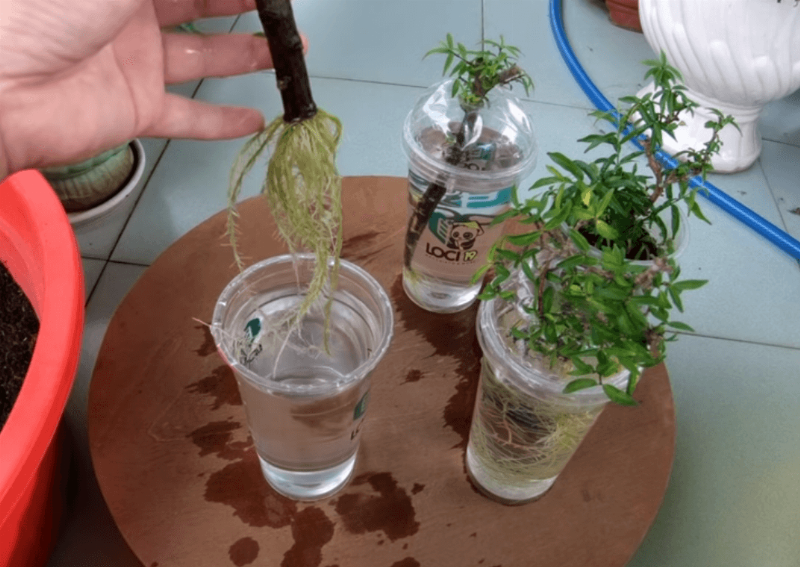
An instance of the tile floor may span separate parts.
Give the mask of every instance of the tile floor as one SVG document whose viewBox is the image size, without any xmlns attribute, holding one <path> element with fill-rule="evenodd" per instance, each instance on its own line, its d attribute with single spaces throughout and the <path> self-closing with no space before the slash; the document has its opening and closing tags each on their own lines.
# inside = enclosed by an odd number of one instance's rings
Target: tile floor
<svg viewBox="0 0 800 567">
<path fill-rule="evenodd" d="M 656 521 L 629 565 L 639 567 L 800 566 L 800 476 L 800 268 L 797 262 L 710 204 L 705 209 L 712 225 L 691 222 L 691 243 L 682 260 L 686 276 L 710 279 L 708 286 L 686 297 L 686 321 L 697 330 L 672 345 L 668 361 L 677 409 L 677 451 L 671 483 Z M 548 0 L 295 0 L 296 19 L 312 43 L 307 59 L 317 103 L 342 119 L 346 130 L 338 162 L 342 175 L 405 175 L 405 160 L 399 145 L 403 118 L 423 88 L 438 80 L 442 63 L 421 56 L 449 32 L 465 44 L 501 35 L 523 50 L 522 64 L 538 85 L 525 104 L 537 126 L 541 155 L 531 180 L 544 171 L 546 151 L 581 152 L 576 140 L 598 127 L 586 113 L 593 108 L 572 78 L 557 51 L 548 22 Z M 135 201 L 103 227 L 78 234 L 86 270 L 87 314 L 81 364 L 66 416 L 76 442 L 78 489 L 67 524 L 49 567 L 138 566 L 105 508 L 91 468 L 86 439 L 86 400 L 92 368 L 107 325 L 125 293 L 163 250 L 202 220 L 224 208 L 228 169 L 242 141 L 212 142 L 145 140 L 147 169 Z M 790 212 L 800 206 L 800 97 L 800 93 L 770 105 L 761 119 L 765 141 L 762 157 L 749 171 L 731 176 L 714 175 L 711 182 L 796 238 L 800 238 L 800 215 Z M 579 59 L 603 93 L 612 101 L 641 87 L 642 61 L 653 54 L 642 35 L 611 26 L 600 0 L 563 0 L 567 32 Z M 267 72 L 237 78 L 208 80 L 174 88 L 176 92 L 213 102 L 255 106 L 269 118 L 280 114 L 278 97 L 269 94 L 274 76 Z M 255 31 L 260 28 L 253 14 L 198 23 L 206 32 Z M 256 194 L 256 182 L 253 176 L 243 190 L 243 198 Z"/>
</svg>

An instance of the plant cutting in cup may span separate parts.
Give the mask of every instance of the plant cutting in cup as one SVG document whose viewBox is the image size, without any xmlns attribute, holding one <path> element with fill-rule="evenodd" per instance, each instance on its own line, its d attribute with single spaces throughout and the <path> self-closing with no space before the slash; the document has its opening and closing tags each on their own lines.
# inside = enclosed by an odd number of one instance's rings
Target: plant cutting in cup
<svg viewBox="0 0 800 567">
<path fill-rule="evenodd" d="M 468 453 L 468 466 L 474 480 L 488 493 L 511 504 L 536 498 L 550 487 L 608 400 L 625 405 L 637 405 L 633 394 L 642 370 L 660 363 L 665 357 L 667 342 L 676 338 L 675 331 L 692 331 L 689 326 L 673 319 L 672 310 L 683 311 L 682 292 L 701 287 L 705 281 L 683 279 L 674 255 L 675 239 L 681 229 L 681 205 L 689 214 L 705 220 L 689 181 L 693 176 L 708 174 L 712 156 L 720 150 L 719 131 L 733 119 L 719 114 L 706 125 L 712 135 L 703 149 L 686 151 L 674 169 L 662 164 L 656 156 L 664 136 L 670 136 L 679 123 L 678 115 L 695 107 L 678 83 L 679 73 L 662 58 L 645 62 L 657 87 L 652 94 L 621 98 L 627 109 L 616 113 L 598 112 L 593 114 L 614 126 L 610 132 L 583 137 L 589 149 L 604 148 L 609 151 L 589 163 L 551 152 L 550 175 L 533 184 L 534 197 L 522 202 L 515 193 L 511 209 L 496 220 L 514 220 L 518 229 L 503 237 L 490 252 L 490 260 L 480 273 L 493 267 L 495 275 L 481 296 L 478 331 L 484 351 L 481 385 L 474 413 Z M 642 150 L 626 154 L 626 143 L 638 138 Z M 650 173 L 638 171 L 641 160 L 645 162 Z"/>
<path fill-rule="evenodd" d="M 245 408 L 249 429 L 265 480 L 278 492 L 292 499 L 310 501 L 328 497 L 344 487 L 353 473 L 370 393 L 370 374 L 388 349 L 393 332 L 393 315 L 390 300 L 378 282 L 361 268 L 340 258 L 342 242 L 341 180 L 335 165 L 335 154 L 342 130 L 339 120 L 317 108 L 311 96 L 301 41 L 288 0 L 256 0 L 258 11 L 274 62 L 285 113 L 246 143 L 232 168 L 229 197 L 228 232 L 240 272 L 221 292 L 210 327 L 219 351 L 233 371 Z M 236 246 L 236 203 L 244 177 L 264 151 L 272 152 L 262 189 L 280 233 L 291 253 L 265 259 L 246 268 Z"/>
<path fill-rule="evenodd" d="M 227 230 L 238 268 L 243 269 L 244 263 L 237 246 L 236 204 L 245 176 L 264 152 L 272 151 L 261 192 L 266 198 L 280 235 L 288 245 L 290 252 L 309 251 L 315 256 L 316 266 L 304 300 L 285 316 L 285 320 L 270 330 L 287 336 L 297 328 L 302 318 L 323 295 L 326 289 L 333 290 L 336 286 L 342 242 L 341 180 L 335 164 L 335 155 L 341 135 L 341 123 L 337 118 L 317 108 L 313 99 L 303 53 L 303 45 L 296 26 L 290 2 L 285 0 L 257 0 L 257 9 L 273 58 L 277 84 L 281 95 L 284 113 L 246 143 L 239 153 L 232 169 L 230 180 Z M 332 294 L 329 293 L 325 307 L 326 330 L 329 322 Z M 327 349 L 327 332 L 324 345 Z"/>
<path fill-rule="evenodd" d="M 533 81 L 516 63 L 520 50 L 505 43 L 502 36 L 498 42 L 485 40 L 480 50 L 470 50 L 447 34 L 446 40 L 425 55 L 446 54 L 444 74 L 453 77 L 425 91 L 405 120 L 403 144 L 409 158 L 409 217 L 404 252 L 403 286 L 411 299 L 424 308 L 436 312 L 451 312 L 465 309 L 476 299 L 480 287 L 470 284 L 471 275 L 485 262 L 486 253 L 499 233 L 489 226 L 493 217 L 507 209 L 512 186 L 535 165 L 536 146 L 531 123 L 519 101 L 508 92 L 513 84 L 520 82 L 528 93 Z"/>
</svg>

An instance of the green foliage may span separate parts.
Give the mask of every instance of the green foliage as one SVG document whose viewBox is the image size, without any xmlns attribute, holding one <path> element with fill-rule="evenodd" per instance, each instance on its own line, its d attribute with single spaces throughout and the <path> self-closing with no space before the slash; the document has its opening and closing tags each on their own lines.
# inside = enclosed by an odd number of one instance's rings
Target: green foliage
<svg viewBox="0 0 800 567">
<path fill-rule="evenodd" d="M 516 61 L 520 54 L 520 49 L 506 44 L 502 36 L 499 41 L 483 40 L 483 50 L 469 50 L 461 43 L 455 43 L 452 35 L 448 33 L 445 41 L 425 54 L 425 58 L 432 54 L 446 54 L 443 74 L 455 77 L 451 96 L 460 97 L 463 106 L 469 108 L 483 106 L 490 91 L 497 86 L 515 83 L 520 83 L 528 94 L 533 87 L 533 82 L 529 75 L 518 66 Z"/>
<path fill-rule="evenodd" d="M 566 386 L 565 393 L 591 387 L 625 367 L 632 373 L 626 392 L 603 383 L 604 390 L 612 401 L 628 405 L 636 403 L 631 396 L 642 368 L 654 366 L 664 358 L 667 341 L 675 339 L 674 331 L 692 331 L 688 325 L 672 319 L 674 310 L 683 311 L 682 292 L 698 288 L 706 282 L 680 279 L 680 269 L 673 257 L 675 236 L 680 227 L 679 207 L 705 221 L 689 179 L 697 175 L 705 176 L 711 169 L 710 160 L 720 149 L 719 131 L 734 119 L 717 113 L 717 120 L 707 123 L 711 138 L 702 149 L 682 152 L 675 168 L 667 168 L 655 156 L 664 135 L 673 136 L 683 112 L 691 112 L 696 104 L 685 96 L 678 72 L 662 57 L 649 62 L 646 77 L 654 79 L 654 93 L 622 98 L 627 109 L 617 112 L 599 112 L 594 115 L 612 125 L 612 131 L 583 137 L 588 150 L 606 148 L 604 155 L 591 161 L 577 160 L 556 152 L 549 154 L 553 164 L 547 167 L 550 175 L 535 182 L 536 195 L 523 203 L 515 193 L 511 210 L 503 217 L 516 221 L 528 231 L 503 237 L 490 252 L 489 263 L 495 274 L 480 299 L 500 298 L 519 302 L 527 318 L 511 334 L 531 351 L 545 355 L 552 363 L 570 361 L 577 378 Z M 642 136 L 642 151 L 624 152 L 628 141 Z M 639 172 L 637 160 L 643 156 L 650 173 Z"/>
</svg>

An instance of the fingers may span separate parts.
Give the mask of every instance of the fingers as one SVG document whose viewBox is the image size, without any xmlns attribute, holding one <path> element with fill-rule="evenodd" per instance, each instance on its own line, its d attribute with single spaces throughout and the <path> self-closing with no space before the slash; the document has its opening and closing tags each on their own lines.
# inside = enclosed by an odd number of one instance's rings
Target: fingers
<svg viewBox="0 0 800 567">
<path fill-rule="evenodd" d="M 257 110 L 246 108 L 220 106 L 184 98 L 167 92 L 160 117 L 140 135 L 150 137 L 183 138 L 207 140 L 236 138 L 257 132 L 264 127 L 264 118 Z"/>
<path fill-rule="evenodd" d="M 203 35 L 194 34 L 168 33 L 163 36 L 165 59 L 165 83 L 172 84 L 207 77 L 220 77 L 241 74 L 272 67 L 272 61 L 267 42 L 263 39 L 249 34 Z"/>
<path fill-rule="evenodd" d="M 255 9 L 255 0 L 153 0 L 160 26 L 172 26 L 202 18 L 235 15 Z"/>
</svg>

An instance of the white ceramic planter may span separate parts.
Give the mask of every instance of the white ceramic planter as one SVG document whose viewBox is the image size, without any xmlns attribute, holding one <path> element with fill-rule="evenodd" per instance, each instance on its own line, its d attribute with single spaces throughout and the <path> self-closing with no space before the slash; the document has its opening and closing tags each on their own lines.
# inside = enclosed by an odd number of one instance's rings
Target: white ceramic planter
<svg viewBox="0 0 800 567">
<path fill-rule="evenodd" d="M 706 121 L 713 118 L 707 109 L 714 108 L 736 117 L 741 133 L 731 125 L 722 131 L 723 148 L 712 164 L 716 170 L 723 172 L 741 171 L 753 164 L 761 152 L 761 137 L 758 127 L 759 116 L 766 103 L 785 97 L 800 87 L 800 6 L 793 0 L 640 0 L 640 17 L 645 38 L 656 53 L 664 51 L 670 63 L 682 73 L 690 97 L 700 105 L 693 116 L 685 116 L 683 125 L 677 131 L 675 140 L 665 138 L 664 149 L 672 154 L 688 148 L 698 148 L 710 138 L 710 131 L 703 127 Z M 647 85 L 641 93 L 652 90 L 652 85 Z"/>
</svg>

